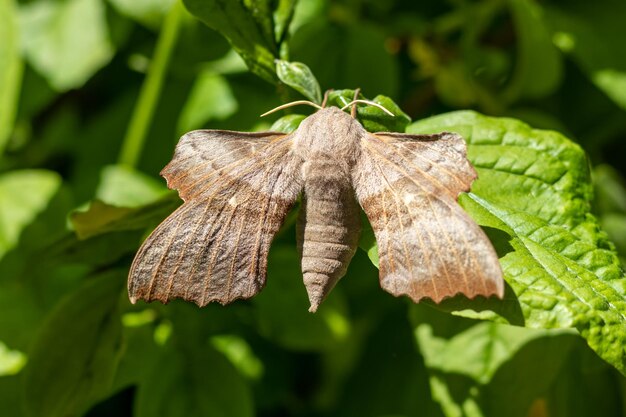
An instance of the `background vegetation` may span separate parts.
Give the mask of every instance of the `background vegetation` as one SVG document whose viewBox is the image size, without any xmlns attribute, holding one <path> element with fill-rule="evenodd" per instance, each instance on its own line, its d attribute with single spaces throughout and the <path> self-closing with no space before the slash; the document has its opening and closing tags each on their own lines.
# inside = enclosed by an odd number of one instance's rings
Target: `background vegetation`
<svg viewBox="0 0 626 417">
<path fill-rule="evenodd" d="M 173 0 L 0 0 L 0 408 L 6 416 L 413 416 L 626 416 L 626 278 L 620 264 L 626 256 L 626 191 L 624 187 L 626 144 L 626 5 L 623 1 L 441 0 L 341 0 L 185 0 L 184 5 Z M 367 128 L 416 132 L 457 131 L 468 140 L 470 157 L 481 177 L 460 203 L 488 233 L 500 255 L 508 286 L 505 301 L 452 299 L 439 306 L 394 298 L 378 288 L 375 248 L 371 231 L 366 232 L 348 273 L 315 315 L 309 313 L 291 223 L 278 235 L 270 255 L 268 285 L 258 297 L 226 307 L 212 305 L 202 309 L 187 303 L 130 305 L 125 290 L 126 273 L 135 251 L 150 230 L 180 203 L 176 193 L 168 190 L 157 174 L 168 161 L 180 134 L 201 127 L 243 130 L 293 129 L 303 117 L 295 114 L 260 119 L 258 115 L 303 93 L 315 99 L 317 80 L 322 90 L 361 88 L 364 95 L 390 106 L 399 117 L 390 119 L 372 109 L 358 113 Z M 289 61 L 305 63 L 314 74 L 294 73 Z M 273 60 L 286 60 L 280 82 Z"/>
</svg>

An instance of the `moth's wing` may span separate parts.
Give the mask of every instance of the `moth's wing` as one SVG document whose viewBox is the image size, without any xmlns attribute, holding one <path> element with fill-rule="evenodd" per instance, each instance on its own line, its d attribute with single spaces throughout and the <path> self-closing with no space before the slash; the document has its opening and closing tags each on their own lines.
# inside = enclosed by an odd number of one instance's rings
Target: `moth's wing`
<svg viewBox="0 0 626 417">
<path fill-rule="evenodd" d="M 178 190 L 181 198 L 186 201 L 206 189 L 207 176 L 211 175 L 210 180 L 215 181 L 223 173 L 229 173 L 238 169 L 238 164 L 267 146 L 270 142 L 280 140 L 285 134 L 274 132 L 259 132 L 253 133 L 219 130 L 196 130 L 187 133 L 182 137 L 176 147 L 174 156 L 171 162 L 161 171 L 161 175 L 166 178 L 169 188 Z"/>
<path fill-rule="evenodd" d="M 173 159 L 162 172 L 171 187 L 177 188 L 185 203 L 157 227 L 140 248 L 131 267 L 129 278 L 129 294 L 132 302 L 138 299 L 166 302 L 173 298 L 182 298 L 202 306 L 214 300 L 226 304 L 240 298 L 250 298 L 265 285 L 267 256 L 272 239 L 282 224 L 285 216 L 297 198 L 302 188 L 301 161 L 292 151 L 292 137 L 278 133 L 254 134 L 219 131 L 196 131 L 185 135 L 178 144 Z"/>
<path fill-rule="evenodd" d="M 467 159 L 465 142 L 459 135 L 448 133 L 433 135 L 414 135 L 381 133 L 365 135 L 361 143 L 361 154 L 353 175 L 356 194 L 373 228 L 378 246 L 381 287 L 395 296 L 407 295 L 416 302 L 427 296 L 436 302 L 461 292 L 468 297 L 497 295 L 502 298 L 504 290 L 502 271 L 495 250 L 482 230 L 462 209 L 457 202 L 459 193 L 468 191 L 477 174 Z"/>
</svg>

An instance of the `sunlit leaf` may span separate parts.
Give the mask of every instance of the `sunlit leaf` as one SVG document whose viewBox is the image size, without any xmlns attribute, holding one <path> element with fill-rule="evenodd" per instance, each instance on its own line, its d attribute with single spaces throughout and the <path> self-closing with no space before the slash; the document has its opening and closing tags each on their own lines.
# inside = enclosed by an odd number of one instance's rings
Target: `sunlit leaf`
<svg viewBox="0 0 626 417">
<path fill-rule="evenodd" d="M 290 62 L 282 60 L 276 60 L 276 70 L 278 78 L 284 83 L 299 92 L 304 96 L 315 103 L 320 104 L 322 100 L 321 91 L 319 84 L 308 66 L 299 62 Z"/>
<path fill-rule="evenodd" d="M 289 133 L 293 132 L 306 117 L 305 115 L 295 114 L 290 114 L 280 118 L 273 123 L 269 130 L 274 131 Z"/>
<path fill-rule="evenodd" d="M 18 96 L 20 89 L 23 65 L 20 52 L 19 35 L 19 31 L 17 21 L 17 8 L 14 0 L 4 0 L 0 2 L 0 39 L 3 39 L 0 43 L 0 83 L 0 116 L 0 155 L 1 155 L 12 131 L 13 127 L 14 117 L 16 113 Z"/>
<path fill-rule="evenodd" d="M 42 170 L 24 170 L 4 174 L 0 176 L 0 258 L 7 252 L 16 245 L 24 228 L 30 224 L 46 207 L 61 185 L 61 179 L 56 173 Z"/>
<path fill-rule="evenodd" d="M 212 120 L 221 120 L 232 116 L 238 109 L 239 105 L 226 79 L 221 75 L 217 74 L 212 71 L 203 71 L 198 76 L 190 93 L 189 97 L 182 110 L 180 116 L 178 123 L 178 130 L 181 134 L 196 129 L 203 127 L 204 124 Z"/>
<path fill-rule="evenodd" d="M 175 0 L 108 0 L 118 12 L 135 20 L 151 28 L 157 28 L 171 7 Z"/>
<path fill-rule="evenodd" d="M 36 70 L 40 72 L 56 90 L 62 91 L 81 86 L 97 71 L 111 59 L 113 52 L 106 24 L 105 7 L 100 0 L 69 0 L 61 1 L 40 0 L 20 6 L 20 26 L 22 30 L 22 42 L 26 57 Z"/>
</svg>

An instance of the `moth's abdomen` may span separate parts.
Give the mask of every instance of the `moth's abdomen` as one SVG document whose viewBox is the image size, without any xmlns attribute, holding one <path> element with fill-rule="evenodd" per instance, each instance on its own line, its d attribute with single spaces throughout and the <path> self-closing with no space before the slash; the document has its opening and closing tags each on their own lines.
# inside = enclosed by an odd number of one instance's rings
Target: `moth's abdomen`
<svg viewBox="0 0 626 417">
<path fill-rule="evenodd" d="M 330 161 L 326 163 L 320 162 L 308 164 L 305 182 L 304 195 L 298 223 L 298 244 L 302 258 L 302 272 L 311 304 L 310 311 L 315 311 L 321 302 L 334 286 L 339 279 L 345 275 L 349 263 L 357 248 L 360 231 L 359 205 L 356 201 L 351 184 L 343 171 Z"/>
</svg>

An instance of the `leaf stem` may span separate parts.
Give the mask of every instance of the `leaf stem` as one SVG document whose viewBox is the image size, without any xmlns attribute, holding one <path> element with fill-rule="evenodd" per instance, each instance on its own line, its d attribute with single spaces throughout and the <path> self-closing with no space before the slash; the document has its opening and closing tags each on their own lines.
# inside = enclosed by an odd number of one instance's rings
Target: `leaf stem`
<svg viewBox="0 0 626 417">
<path fill-rule="evenodd" d="M 183 15 L 183 7 L 181 1 L 176 1 L 172 6 L 166 17 L 156 45 L 154 55 L 145 80 L 142 86 L 122 146 L 118 160 L 120 164 L 135 167 L 139 160 L 161 91 L 171 55 L 177 39 Z"/>
</svg>

